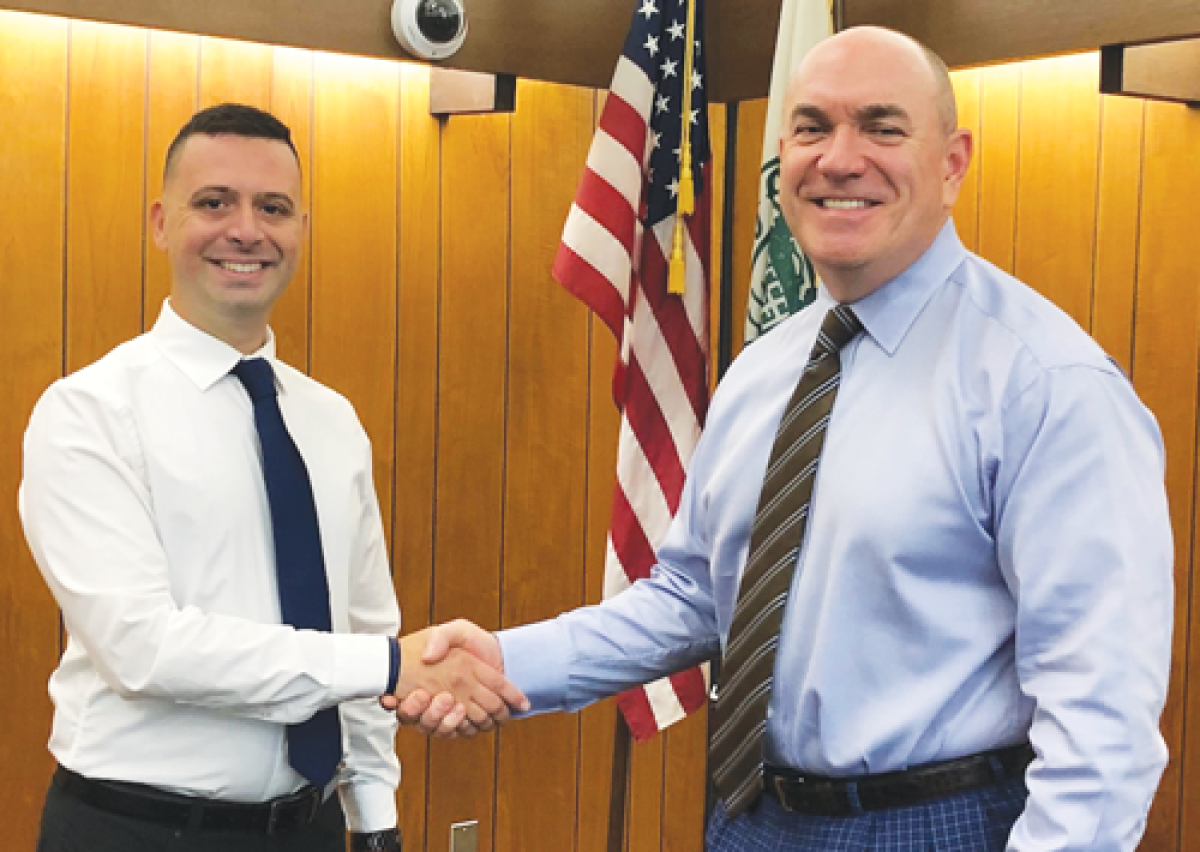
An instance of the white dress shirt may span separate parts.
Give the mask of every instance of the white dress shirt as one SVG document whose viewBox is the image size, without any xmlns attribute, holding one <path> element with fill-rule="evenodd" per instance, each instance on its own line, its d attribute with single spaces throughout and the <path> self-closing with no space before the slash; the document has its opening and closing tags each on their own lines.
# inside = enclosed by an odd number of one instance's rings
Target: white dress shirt
<svg viewBox="0 0 1200 852">
<path fill-rule="evenodd" d="M 1123 374 L 1067 315 L 1032 290 L 964 249 L 948 222 L 930 249 L 904 273 L 852 307 L 866 329 L 843 350 L 841 384 L 822 451 L 807 532 L 791 587 L 779 644 L 766 735 L 767 758 L 777 764 L 834 776 L 882 773 L 1031 740 L 1038 756 L 1026 774 L 1031 797 L 1009 840 L 1009 852 L 1132 852 L 1167 758 L 1158 723 L 1165 699 L 1171 647 L 1173 552 L 1163 478 L 1164 454 L 1158 426 Z M 604 603 L 547 622 L 500 632 L 507 675 L 539 710 L 567 709 L 715 655 L 728 635 L 763 475 L 779 421 L 832 300 L 822 289 L 814 304 L 746 348 L 716 392 L 677 513 L 653 576 Z"/>
<path fill-rule="evenodd" d="M 258 802 L 297 790 L 304 782 L 287 761 L 285 726 L 339 704 L 347 758 L 336 779 L 351 830 L 372 831 L 395 826 L 399 767 L 394 751 L 394 718 L 377 705 L 389 675 L 389 637 L 398 634 L 399 618 L 372 472 L 370 442 L 346 399 L 275 359 L 273 336 L 259 354 L 273 362 L 284 419 L 308 467 L 315 496 L 330 592 L 333 635 L 281 626 L 270 518 L 250 398 L 230 371 L 242 354 L 184 322 L 166 303 L 155 328 L 49 388 L 35 407 L 25 438 L 25 467 L 19 502 L 26 535 L 38 565 L 63 612 L 70 642 L 49 684 L 55 710 L 50 750 L 62 765 L 87 777 L 137 782 L 176 792 L 231 801 Z"/>
</svg>

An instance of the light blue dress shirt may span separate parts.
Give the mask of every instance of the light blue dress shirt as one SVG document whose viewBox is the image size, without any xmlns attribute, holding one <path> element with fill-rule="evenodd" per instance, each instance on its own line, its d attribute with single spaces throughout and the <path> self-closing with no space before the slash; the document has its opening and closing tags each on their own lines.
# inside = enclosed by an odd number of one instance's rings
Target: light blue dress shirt
<svg viewBox="0 0 1200 852">
<path fill-rule="evenodd" d="M 1123 374 L 1071 318 L 1032 290 L 964 249 L 948 221 L 929 250 L 904 273 L 852 307 L 866 328 L 843 352 L 843 377 L 819 467 L 809 528 L 789 595 L 766 731 L 769 762 L 834 776 L 892 771 L 1031 740 L 1038 755 L 1027 775 L 1031 798 L 1010 839 L 1009 850 L 1133 850 L 1167 757 L 1157 724 L 1165 700 L 1170 654 L 1173 550 L 1164 487 L 1164 454 L 1159 428 Z M 815 303 L 748 348 L 735 362 L 716 393 L 677 514 L 652 577 L 602 604 L 499 634 L 508 674 L 533 702 L 534 711 L 573 710 L 604 696 L 716 655 L 727 637 L 763 474 L 780 416 L 832 301 L 823 290 Z"/>
</svg>

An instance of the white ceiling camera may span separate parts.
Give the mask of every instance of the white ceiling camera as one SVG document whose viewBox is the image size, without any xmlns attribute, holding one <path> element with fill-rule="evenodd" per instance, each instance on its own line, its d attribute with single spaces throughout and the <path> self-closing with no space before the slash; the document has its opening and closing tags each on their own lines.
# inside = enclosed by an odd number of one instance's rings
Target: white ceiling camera
<svg viewBox="0 0 1200 852">
<path fill-rule="evenodd" d="M 394 0 L 392 11 L 392 28 L 397 39 L 407 52 L 422 59 L 444 59 L 454 54 L 461 46 L 467 34 L 467 24 L 465 11 L 462 0 Z"/>
</svg>

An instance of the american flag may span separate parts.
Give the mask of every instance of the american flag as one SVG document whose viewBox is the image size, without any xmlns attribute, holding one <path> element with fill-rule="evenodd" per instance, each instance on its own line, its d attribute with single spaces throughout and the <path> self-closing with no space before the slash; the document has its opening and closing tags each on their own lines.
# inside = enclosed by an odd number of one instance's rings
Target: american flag
<svg viewBox="0 0 1200 852">
<path fill-rule="evenodd" d="M 709 384 L 708 293 L 711 208 L 710 152 L 705 87 L 703 0 L 694 0 L 693 69 L 685 81 L 688 0 L 639 0 L 554 265 L 553 276 L 601 317 L 617 339 L 621 352 L 614 372 L 613 395 L 621 415 L 616 484 L 605 572 L 605 596 L 610 597 L 650 574 L 658 547 L 678 506 L 686 472 L 707 413 Z M 707 671 L 699 667 L 624 693 L 618 701 L 634 739 L 644 740 L 706 703 Z M 680 296 L 667 291 L 679 188 L 684 85 L 690 86 L 690 148 L 695 187 L 695 210 L 685 224 L 686 292 Z"/>
</svg>

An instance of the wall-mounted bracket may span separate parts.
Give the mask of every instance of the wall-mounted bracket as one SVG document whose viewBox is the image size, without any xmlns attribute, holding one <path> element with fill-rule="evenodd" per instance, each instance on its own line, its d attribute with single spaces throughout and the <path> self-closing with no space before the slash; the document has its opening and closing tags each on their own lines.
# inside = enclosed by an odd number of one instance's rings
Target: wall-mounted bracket
<svg viewBox="0 0 1200 852">
<path fill-rule="evenodd" d="M 511 113 L 515 110 L 516 88 L 516 76 L 509 74 L 492 74 L 433 67 L 430 73 L 430 114 L 441 117 L 456 114 L 503 112 Z"/>
<path fill-rule="evenodd" d="M 1136 45 L 1125 44 L 1107 45 L 1101 49 L 1100 91 L 1104 94 L 1115 94 L 1186 103 L 1194 107 L 1200 106 L 1200 37 Z"/>
</svg>

